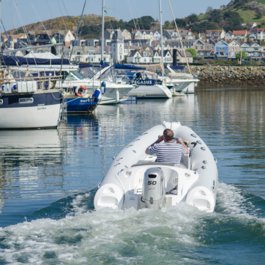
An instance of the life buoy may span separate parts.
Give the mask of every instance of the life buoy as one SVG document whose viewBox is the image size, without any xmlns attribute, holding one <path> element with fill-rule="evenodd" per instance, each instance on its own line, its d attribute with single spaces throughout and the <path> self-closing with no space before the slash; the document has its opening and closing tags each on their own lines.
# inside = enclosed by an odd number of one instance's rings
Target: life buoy
<svg viewBox="0 0 265 265">
<path fill-rule="evenodd" d="M 77 87 L 75 90 L 75 95 L 79 97 L 83 97 L 86 93 L 87 95 L 87 88 L 83 86 L 79 86 L 81 87 Z"/>
</svg>

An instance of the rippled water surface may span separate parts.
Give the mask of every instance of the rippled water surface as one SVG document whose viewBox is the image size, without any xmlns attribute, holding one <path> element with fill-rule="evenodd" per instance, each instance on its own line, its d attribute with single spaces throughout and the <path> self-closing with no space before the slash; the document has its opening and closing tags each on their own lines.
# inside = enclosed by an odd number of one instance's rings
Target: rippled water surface
<svg viewBox="0 0 265 265">
<path fill-rule="evenodd" d="M 61 264 L 114 264 L 185 264 L 264 265 L 265 252 L 265 89 L 225 89 L 199 90 L 195 95 L 189 95 L 166 100 L 143 100 L 133 104 L 122 104 L 118 106 L 98 106 L 94 114 L 89 116 L 65 116 L 58 130 L 0 131 L 0 264 Z M 128 143 L 144 131 L 163 121 L 179 121 L 183 124 L 191 127 L 209 146 L 218 162 L 220 184 L 218 188 L 216 211 L 209 215 L 183 205 L 171 209 L 158 211 L 149 210 L 93 212 L 93 197 L 98 184 L 110 166 L 113 157 Z"/>
</svg>

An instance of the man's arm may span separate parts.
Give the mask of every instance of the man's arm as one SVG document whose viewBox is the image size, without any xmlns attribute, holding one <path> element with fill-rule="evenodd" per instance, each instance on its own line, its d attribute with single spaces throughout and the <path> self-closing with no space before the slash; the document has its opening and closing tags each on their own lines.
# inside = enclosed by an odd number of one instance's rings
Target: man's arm
<svg viewBox="0 0 265 265">
<path fill-rule="evenodd" d="M 148 154 L 149 154 L 149 148 L 158 143 L 162 142 L 164 139 L 164 137 L 163 136 L 159 136 L 157 140 L 149 146 L 146 148 L 145 153 Z"/>
<path fill-rule="evenodd" d="M 178 137 L 176 142 L 182 145 L 183 149 L 183 155 L 189 155 L 189 148 L 187 144 L 183 139 L 179 138 Z"/>
</svg>

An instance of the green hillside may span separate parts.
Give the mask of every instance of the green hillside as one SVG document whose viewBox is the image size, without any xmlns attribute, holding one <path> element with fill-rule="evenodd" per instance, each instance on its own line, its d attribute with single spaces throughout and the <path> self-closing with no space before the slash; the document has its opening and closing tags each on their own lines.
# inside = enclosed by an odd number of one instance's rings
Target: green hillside
<svg viewBox="0 0 265 265">
<path fill-rule="evenodd" d="M 231 0 L 228 4 L 223 6 L 219 9 L 208 8 L 206 12 L 198 15 L 192 14 L 182 19 L 176 19 L 177 27 L 189 29 L 195 32 L 204 32 L 205 30 L 218 29 L 230 30 L 247 29 L 251 28 L 254 23 L 259 27 L 265 27 L 265 0 Z M 28 25 L 11 31 L 11 33 L 25 33 L 25 29 L 29 32 L 35 31 L 35 33 L 46 30 L 48 31 L 59 32 L 70 30 L 75 33 L 84 38 L 99 38 L 101 30 L 101 17 L 96 15 L 84 15 L 81 21 L 79 17 L 68 16 L 66 17 L 61 17 Z M 140 18 L 136 18 L 129 21 L 117 20 L 116 18 L 107 16 L 105 19 L 105 28 L 117 28 L 130 30 L 135 29 L 135 25 L 140 25 L 140 28 L 145 29 L 159 29 L 159 23 L 150 16 L 145 16 Z M 164 29 L 174 29 L 175 25 L 174 21 L 165 21 L 164 25 Z"/>
<path fill-rule="evenodd" d="M 252 27 L 254 23 L 259 27 L 265 27 L 265 0 L 234 0 L 229 2 L 229 4 L 223 6 L 219 9 L 215 9 L 209 8 L 205 13 L 197 15 L 193 14 L 183 19 L 176 19 L 177 24 L 181 27 L 188 28 L 195 32 L 202 32 L 208 29 L 223 29 L 227 31 L 230 30 L 248 29 Z M 172 23 L 168 22 L 168 27 L 172 26 Z"/>
</svg>

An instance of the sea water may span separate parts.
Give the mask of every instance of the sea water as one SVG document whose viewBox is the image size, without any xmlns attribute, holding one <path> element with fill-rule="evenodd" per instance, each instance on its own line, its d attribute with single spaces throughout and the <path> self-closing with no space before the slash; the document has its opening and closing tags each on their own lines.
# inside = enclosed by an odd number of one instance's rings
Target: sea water
<svg viewBox="0 0 265 265">
<path fill-rule="evenodd" d="M 187 95 L 167 100 L 143 100 L 133 104 L 123 104 L 116 106 L 98 106 L 93 115 L 79 116 L 66 116 L 57 130 L 0 131 L 0 264 L 59 264 L 94 264 L 223 264 L 227 265 L 264 264 L 265 254 L 265 111 L 265 91 L 261 89 L 213 89 L 197 91 L 195 95 Z M 205 213 L 183 204 L 173 208 L 159 210 L 93 211 L 93 198 L 98 185 L 109 167 L 115 155 L 128 143 L 149 128 L 164 121 L 179 121 L 183 124 L 191 127 L 207 144 L 212 151 L 217 161 L 220 182 L 218 186 L 216 211 L 212 213 Z"/>
</svg>

